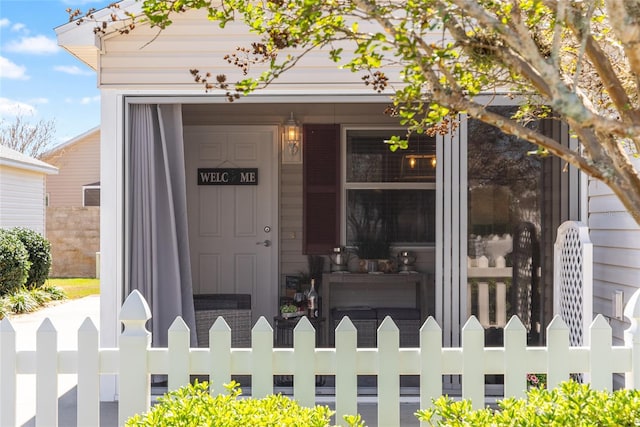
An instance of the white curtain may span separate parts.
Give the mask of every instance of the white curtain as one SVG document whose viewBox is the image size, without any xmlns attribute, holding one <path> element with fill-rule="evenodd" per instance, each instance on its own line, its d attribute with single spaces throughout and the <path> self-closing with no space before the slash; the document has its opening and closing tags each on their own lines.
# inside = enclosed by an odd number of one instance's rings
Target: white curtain
<svg viewBox="0 0 640 427">
<path fill-rule="evenodd" d="M 142 105 L 132 104 L 130 111 L 130 154 L 128 187 L 130 192 L 128 208 L 130 237 L 129 290 L 138 289 L 148 301 L 152 312 L 151 328 L 154 346 L 167 346 L 167 331 L 177 315 L 181 316 L 191 330 L 191 346 L 197 345 L 190 262 L 187 217 L 183 130 L 181 105 Z"/>
</svg>

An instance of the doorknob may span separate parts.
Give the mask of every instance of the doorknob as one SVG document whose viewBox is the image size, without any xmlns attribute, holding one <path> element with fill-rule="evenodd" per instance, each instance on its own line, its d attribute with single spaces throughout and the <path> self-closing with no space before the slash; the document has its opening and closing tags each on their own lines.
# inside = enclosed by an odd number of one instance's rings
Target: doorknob
<svg viewBox="0 0 640 427">
<path fill-rule="evenodd" d="M 266 247 L 270 247 L 271 245 L 271 241 L 267 239 L 267 240 L 256 242 L 256 245 L 262 245 Z"/>
</svg>

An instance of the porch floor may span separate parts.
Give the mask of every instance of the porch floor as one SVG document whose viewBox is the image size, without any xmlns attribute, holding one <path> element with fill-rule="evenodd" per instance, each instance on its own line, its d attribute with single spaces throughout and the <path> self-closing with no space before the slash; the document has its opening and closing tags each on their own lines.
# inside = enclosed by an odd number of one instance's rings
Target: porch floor
<svg viewBox="0 0 640 427">
<path fill-rule="evenodd" d="M 77 411 L 76 386 L 58 398 L 59 426 L 73 426 L 77 425 L 76 409 Z M 398 426 L 378 426 L 377 421 L 377 408 L 376 397 L 369 396 L 358 397 L 358 412 L 365 421 L 368 427 L 400 427 Z M 400 409 L 401 415 L 400 426 L 407 427 L 419 426 L 419 423 L 414 414 L 418 409 L 419 403 L 417 396 L 402 397 Z M 118 425 L 118 402 L 101 402 L 100 407 L 100 427 L 112 427 Z M 326 405 L 333 409 L 335 408 L 335 400 L 334 396 L 324 396 L 318 395 L 316 402 L 317 404 Z M 26 423 L 22 424 L 23 427 L 36 427 L 35 417 L 31 417 Z"/>
</svg>

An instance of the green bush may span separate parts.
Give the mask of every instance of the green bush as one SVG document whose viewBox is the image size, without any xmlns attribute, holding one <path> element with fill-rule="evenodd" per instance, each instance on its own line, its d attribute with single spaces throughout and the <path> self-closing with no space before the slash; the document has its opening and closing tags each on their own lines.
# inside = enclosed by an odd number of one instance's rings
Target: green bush
<svg viewBox="0 0 640 427">
<path fill-rule="evenodd" d="M 44 238 L 41 234 L 28 228 L 16 227 L 11 230 L 22 242 L 29 254 L 29 259 L 31 266 L 27 280 L 25 284 L 28 288 L 32 289 L 42 286 L 48 277 L 51 265 L 51 255 L 50 244 L 48 240 Z"/>
<path fill-rule="evenodd" d="M 52 285 L 45 283 L 40 289 L 48 294 L 50 299 L 56 301 L 62 300 L 68 298 L 64 289 L 58 286 Z"/>
<path fill-rule="evenodd" d="M 19 314 L 27 313 L 35 311 L 40 305 L 30 292 L 25 288 L 12 294 L 7 297 L 11 311 L 14 313 Z"/>
<path fill-rule="evenodd" d="M 0 297 L 0 320 L 5 318 L 5 317 L 11 313 L 11 308 L 7 297 Z"/>
<path fill-rule="evenodd" d="M 227 386 L 230 394 L 211 396 L 206 382 L 200 383 L 196 383 L 168 393 L 159 399 L 149 412 L 144 415 L 135 415 L 124 424 L 129 427 L 164 427 L 185 427 L 198 426 L 221 427 L 271 426 L 288 427 L 325 427 L 330 425 L 330 418 L 333 413 L 327 406 L 317 406 L 313 408 L 302 407 L 294 401 L 282 395 L 273 395 L 260 399 L 237 399 L 241 393 L 237 383 L 233 382 Z M 344 417 L 351 426 L 363 426 L 359 416 Z"/>
<path fill-rule="evenodd" d="M 465 400 L 454 402 L 451 398 L 443 396 L 435 401 L 432 409 L 417 411 L 416 416 L 428 426 L 468 426 L 481 427 L 532 426 L 588 426 L 592 427 L 619 426 L 640 426 L 640 390 L 619 390 L 612 393 L 593 390 L 586 384 L 580 384 L 574 381 L 568 381 L 551 390 L 535 388 L 529 391 L 526 399 L 507 398 L 498 403 L 499 409 L 495 410 L 490 408 L 473 410 L 469 401 Z"/>
<path fill-rule="evenodd" d="M 4 295 L 12 293 L 20 289 L 26 283 L 31 265 L 29 258 L 29 254 L 23 243 L 16 234 L 8 230 L 0 229 L 0 295 Z"/>
</svg>

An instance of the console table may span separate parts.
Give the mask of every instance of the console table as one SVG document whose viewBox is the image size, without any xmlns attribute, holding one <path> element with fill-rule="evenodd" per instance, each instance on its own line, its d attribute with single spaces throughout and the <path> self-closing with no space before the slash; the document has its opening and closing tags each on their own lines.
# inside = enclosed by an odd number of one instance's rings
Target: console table
<svg viewBox="0 0 640 427">
<path fill-rule="evenodd" d="M 371 274 L 367 273 L 324 273 L 322 280 L 321 290 L 322 304 L 322 318 L 328 319 L 328 327 L 324 328 L 325 342 L 329 342 L 329 328 L 333 327 L 331 316 L 331 309 L 336 307 L 363 306 L 368 306 L 372 308 L 414 307 L 420 310 L 422 322 L 426 319 L 427 312 L 427 281 L 426 274 L 416 273 Z"/>
</svg>

